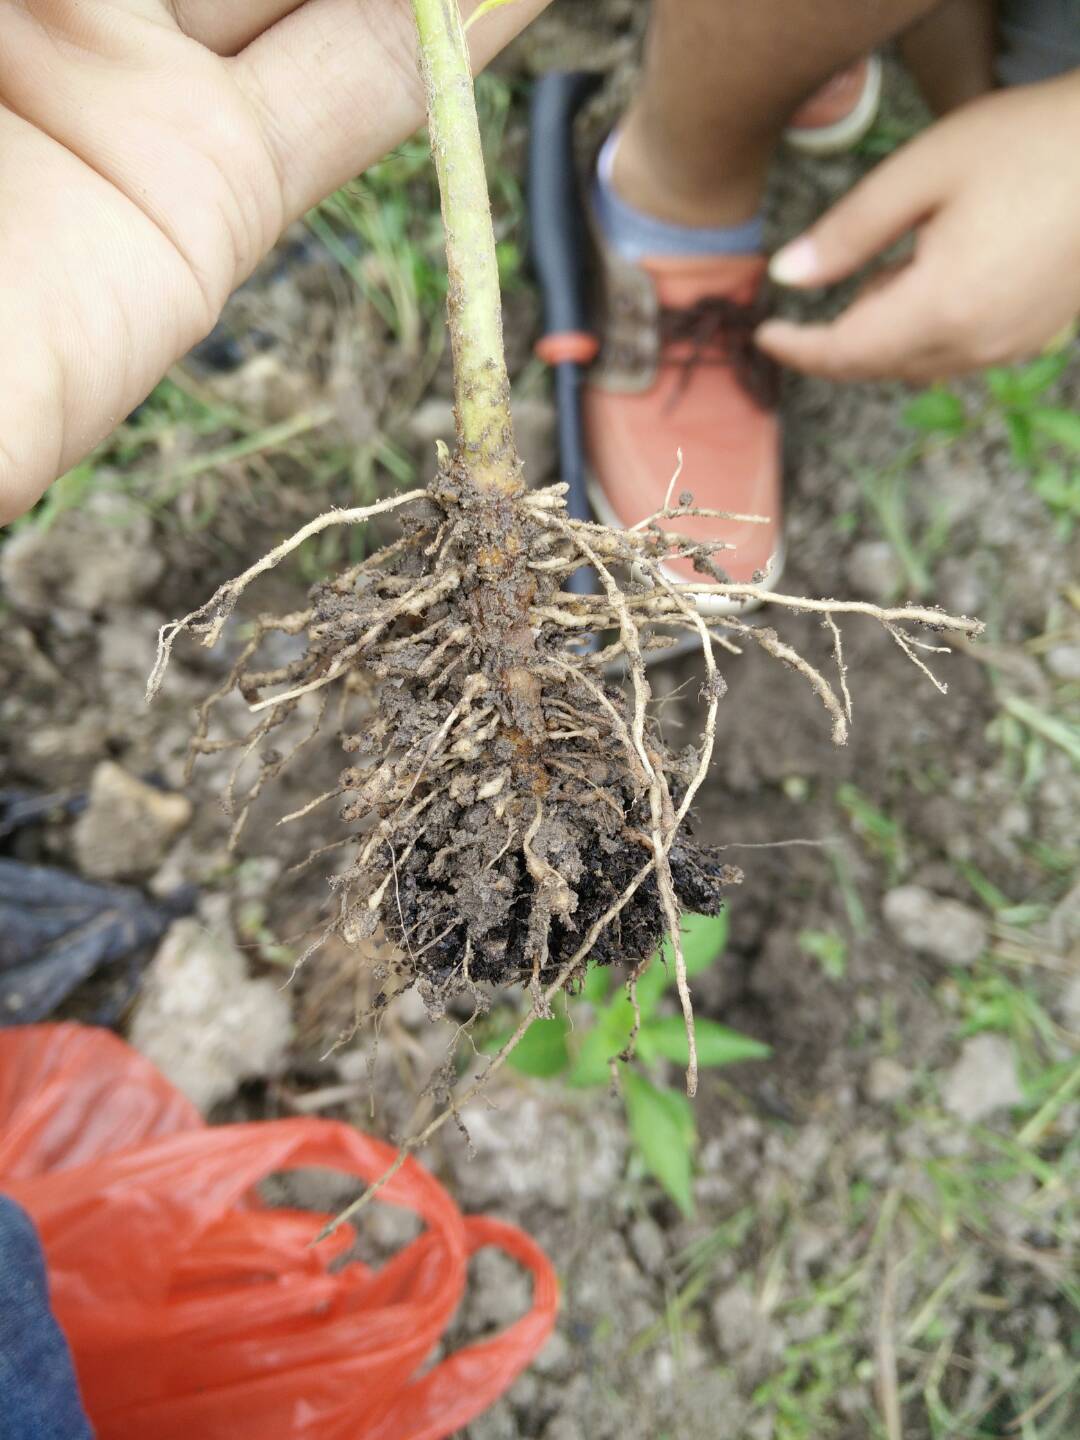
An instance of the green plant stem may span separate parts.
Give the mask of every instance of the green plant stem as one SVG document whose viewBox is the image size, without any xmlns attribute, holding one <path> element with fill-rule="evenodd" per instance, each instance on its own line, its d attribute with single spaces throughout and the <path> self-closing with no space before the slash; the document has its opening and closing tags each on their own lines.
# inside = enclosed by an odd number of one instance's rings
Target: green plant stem
<svg viewBox="0 0 1080 1440">
<path fill-rule="evenodd" d="M 515 449 L 509 403 L 510 390 L 504 354 L 498 265 L 469 55 L 457 0 L 413 0 L 427 100 L 430 142 L 439 181 L 448 267 L 448 321 L 453 355 L 458 454 L 478 487 L 511 493 L 521 488 L 520 466 Z"/>
</svg>

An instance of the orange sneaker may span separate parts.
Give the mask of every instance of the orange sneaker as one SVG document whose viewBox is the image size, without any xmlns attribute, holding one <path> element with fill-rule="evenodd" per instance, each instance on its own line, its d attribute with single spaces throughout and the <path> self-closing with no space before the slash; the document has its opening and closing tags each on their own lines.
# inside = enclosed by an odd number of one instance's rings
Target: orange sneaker
<svg viewBox="0 0 1080 1440">
<path fill-rule="evenodd" d="M 662 524 L 695 540 L 724 542 L 711 558 L 731 581 L 774 586 L 782 567 L 780 426 L 775 406 L 776 371 L 753 343 L 753 329 L 762 317 L 758 297 L 766 266 L 764 256 L 666 257 L 628 263 L 601 243 L 597 247 L 604 285 L 603 348 L 583 390 L 583 418 L 591 500 L 599 520 L 625 529 L 663 510 L 680 450 L 684 464 L 669 504 L 688 491 L 695 506 L 764 520 L 677 517 Z M 671 579 L 709 581 L 687 558 L 664 562 Z M 712 614 L 737 613 L 753 605 L 712 596 L 705 607 Z"/>
<path fill-rule="evenodd" d="M 877 116 L 882 92 L 882 65 L 879 56 L 872 54 L 835 75 L 795 112 L 785 133 L 786 142 L 801 152 L 819 156 L 836 154 L 853 148 L 869 131 Z"/>
</svg>

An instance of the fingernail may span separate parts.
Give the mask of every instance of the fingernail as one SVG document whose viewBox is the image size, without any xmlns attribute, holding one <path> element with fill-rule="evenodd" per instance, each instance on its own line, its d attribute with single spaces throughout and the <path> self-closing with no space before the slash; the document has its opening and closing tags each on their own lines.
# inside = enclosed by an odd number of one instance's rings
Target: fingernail
<svg viewBox="0 0 1080 1440">
<path fill-rule="evenodd" d="M 773 256 L 769 266 L 770 277 L 776 282 L 783 285 L 795 285 L 812 282 L 821 267 L 816 245 L 810 237 L 802 236 L 783 247 Z"/>
</svg>

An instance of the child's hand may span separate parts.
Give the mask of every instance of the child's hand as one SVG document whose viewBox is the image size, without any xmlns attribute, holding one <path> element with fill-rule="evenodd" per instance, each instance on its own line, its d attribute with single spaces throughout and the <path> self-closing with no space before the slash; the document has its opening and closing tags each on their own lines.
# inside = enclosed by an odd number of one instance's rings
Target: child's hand
<svg viewBox="0 0 1080 1440">
<path fill-rule="evenodd" d="M 962 371 L 1024 359 L 1050 344 L 1080 312 L 1080 73 L 1057 80 L 998 93 L 970 104 L 925 132 L 879 166 L 805 234 L 774 256 L 772 272 L 778 282 L 801 287 L 828 285 L 848 275 L 910 230 L 917 230 L 914 258 L 880 277 L 833 323 L 806 325 L 771 319 L 757 331 L 760 346 L 785 365 L 837 379 L 899 378 L 922 384 Z"/>
<path fill-rule="evenodd" d="M 211 329 L 229 292 L 248 275 L 290 221 L 408 135 L 422 120 L 423 108 L 409 0 L 44 0 L 0 1 L 0 524 L 27 510 L 51 481 L 89 451 L 145 396 L 171 363 Z M 548 1 L 518 0 L 480 23 L 472 35 L 475 60 L 482 64 Z"/>
</svg>

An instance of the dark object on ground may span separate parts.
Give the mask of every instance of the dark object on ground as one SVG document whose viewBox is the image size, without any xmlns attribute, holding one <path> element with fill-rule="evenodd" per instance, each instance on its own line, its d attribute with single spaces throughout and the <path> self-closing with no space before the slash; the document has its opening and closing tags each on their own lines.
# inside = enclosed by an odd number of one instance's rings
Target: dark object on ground
<svg viewBox="0 0 1080 1440">
<path fill-rule="evenodd" d="M 586 301 L 586 240 L 574 159 L 573 128 L 577 111 L 596 88 L 601 77 L 587 72 L 552 72 L 539 77 L 531 99 L 528 180 L 531 257 L 543 297 L 544 333 L 536 346 L 537 355 L 554 368 L 558 419 L 560 477 L 568 485 L 567 506 L 570 517 L 584 521 L 591 517 L 586 488 L 580 393 L 582 367 L 595 355 L 599 343 L 590 332 Z M 588 594 L 598 588 L 592 570 L 583 567 L 570 575 L 567 588 L 573 593 Z"/>
<path fill-rule="evenodd" d="M 86 808 L 87 798 L 85 792 L 62 792 L 40 795 L 30 791 L 12 789 L 0 791 L 0 840 L 27 826 L 37 823 L 59 813 L 74 817 Z"/>
<path fill-rule="evenodd" d="M 0 1377 L 0 1437 L 32 1437 L 36 1440 L 92 1440 L 92 1433 L 82 1408 L 68 1344 L 50 1310 L 45 1263 L 34 1225 L 22 1209 L 6 1196 L 0 1193 L 0 1350 L 5 1362 Z"/>
<path fill-rule="evenodd" d="M 174 918 L 191 910 L 195 892 L 185 889 L 162 901 L 151 901 L 135 888 L 86 882 L 64 870 L 0 859 L 0 1026 L 31 1023 L 46 1017 L 84 980 L 108 962 L 136 956 L 159 939 Z"/>
</svg>

